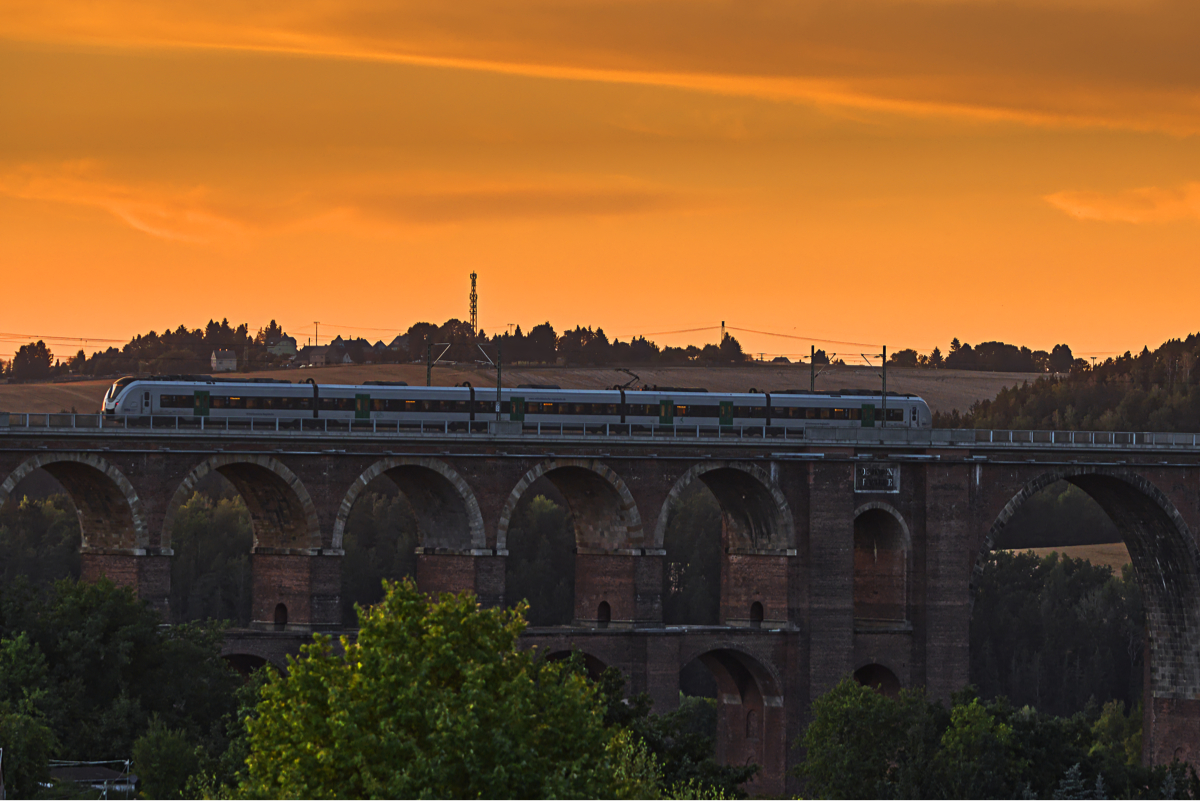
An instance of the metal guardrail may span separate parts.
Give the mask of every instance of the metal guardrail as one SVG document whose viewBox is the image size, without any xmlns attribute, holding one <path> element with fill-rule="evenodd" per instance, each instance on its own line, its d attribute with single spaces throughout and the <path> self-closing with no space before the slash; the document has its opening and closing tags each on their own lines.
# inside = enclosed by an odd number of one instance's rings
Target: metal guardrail
<svg viewBox="0 0 1200 801">
<path fill-rule="evenodd" d="M 1025 449 L 1029 447 L 1106 449 L 1139 448 L 1200 449 L 1200 433 L 878 428 L 811 426 L 802 429 L 761 426 L 714 427 L 695 425 L 570 424 L 520 423 L 513 421 L 434 421 L 412 422 L 391 420 L 301 419 L 256 418 L 238 419 L 186 416 L 154 416 L 48 413 L 0 413 L 0 435 L 37 433 L 111 435 L 143 434 L 217 436 L 292 436 L 327 435 L 393 438 L 430 437 L 527 437 L 548 439 L 615 438 L 636 440 L 762 440 L 835 445 L 890 445 L 918 447 L 972 447 Z"/>
</svg>

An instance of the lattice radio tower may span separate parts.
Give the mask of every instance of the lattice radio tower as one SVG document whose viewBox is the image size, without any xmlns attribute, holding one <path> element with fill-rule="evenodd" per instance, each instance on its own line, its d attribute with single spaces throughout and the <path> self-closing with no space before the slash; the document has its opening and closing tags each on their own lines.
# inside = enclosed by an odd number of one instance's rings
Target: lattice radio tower
<svg viewBox="0 0 1200 801">
<path fill-rule="evenodd" d="M 477 274 L 473 271 L 470 276 L 471 281 L 470 304 L 470 324 L 473 334 L 477 336 L 478 332 L 477 301 L 478 300 L 476 286 Z"/>
</svg>

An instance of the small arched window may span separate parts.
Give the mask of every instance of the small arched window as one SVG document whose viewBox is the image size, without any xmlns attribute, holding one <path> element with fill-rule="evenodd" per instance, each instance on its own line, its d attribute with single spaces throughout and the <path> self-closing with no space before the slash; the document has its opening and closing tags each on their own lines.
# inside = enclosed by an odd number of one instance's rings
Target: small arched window
<svg viewBox="0 0 1200 801">
<path fill-rule="evenodd" d="M 611 620 L 611 608 L 607 601 L 603 601 L 598 605 L 597 616 L 598 628 L 607 628 Z"/>
<path fill-rule="evenodd" d="M 755 628 L 761 628 L 764 617 L 764 609 L 761 602 L 756 601 L 751 605 L 750 614 L 750 625 Z"/>
<path fill-rule="evenodd" d="M 275 608 L 274 615 L 274 624 L 277 629 L 282 629 L 287 626 L 288 618 L 288 611 L 286 605 L 282 603 L 278 603 Z"/>
</svg>

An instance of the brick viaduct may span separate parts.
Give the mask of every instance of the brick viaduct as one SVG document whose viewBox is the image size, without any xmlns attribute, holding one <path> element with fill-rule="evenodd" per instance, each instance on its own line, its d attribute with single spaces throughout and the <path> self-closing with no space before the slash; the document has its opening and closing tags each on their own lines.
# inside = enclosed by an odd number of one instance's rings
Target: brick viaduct
<svg viewBox="0 0 1200 801">
<path fill-rule="evenodd" d="M 172 516 L 204 476 L 215 470 L 237 487 L 252 515 L 255 540 L 252 554 L 254 629 L 231 633 L 227 653 L 279 662 L 313 630 L 340 627 L 340 560 L 344 528 L 356 496 L 375 478 L 386 473 L 406 495 L 420 524 L 417 584 L 429 592 L 472 589 L 485 604 L 504 604 L 509 525 L 518 501 L 535 480 L 545 476 L 565 497 L 576 525 L 575 621 L 570 627 L 529 629 L 524 641 L 551 654 L 579 648 L 592 666 L 614 665 L 626 673 L 631 691 L 648 691 L 660 712 L 677 704 L 681 670 L 696 659 L 711 671 L 718 685 L 719 758 L 763 765 L 755 791 L 776 796 L 796 789 L 787 775 L 799 756 L 791 744 L 802 732 L 811 700 L 848 674 L 892 686 L 923 686 L 942 699 L 968 682 L 968 634 L 974 582 L 982 560 L 1022 501 L 1057 479 L 1071 482 L 1095 498 L 1122 531 L 1144 592 L 1149 632 L 1145 759 L 1200 758 L 1200 452 L 1195 436 L 1033 432 L 842 430 L 800 440 L 756 437 L 471 435 L 85 429 L 50 419 L 5 427 L 0 414 L 0 506 L 31 471 L 44 469 L 65 486 L 80 515 L 85 578 L 108 574 L 168 614 Z M 695 480 L 710 488 L 723 515 L 720 626 L 663 625 L 664 532 L 672 500 Z"/>
</svg>

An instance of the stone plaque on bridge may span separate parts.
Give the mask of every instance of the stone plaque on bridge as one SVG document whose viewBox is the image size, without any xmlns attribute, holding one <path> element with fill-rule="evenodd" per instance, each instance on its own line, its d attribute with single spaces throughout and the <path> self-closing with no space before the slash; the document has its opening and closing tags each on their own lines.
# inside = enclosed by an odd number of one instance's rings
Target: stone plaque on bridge
<svg viewBox="0 0 1200 801">
<path fill-rule="evenodd" d="M 900 488 L 900 467 L 896 465 L 886 465 L 869 464 L 855 466 L 855 492 L 899 493 Z"/>
</svg>

